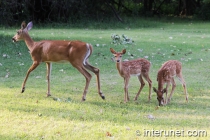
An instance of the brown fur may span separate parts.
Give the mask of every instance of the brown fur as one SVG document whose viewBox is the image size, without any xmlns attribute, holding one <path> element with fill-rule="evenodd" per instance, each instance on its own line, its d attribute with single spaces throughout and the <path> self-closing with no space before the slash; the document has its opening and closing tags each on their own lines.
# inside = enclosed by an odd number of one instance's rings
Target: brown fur
<svg viewBox="0 0 210 140">
<path fill-rule="evenodd" d="M 179 78 L 180 82 L 181 82 L 184 89 L 184 92 L 186 96 L 186 100 L 188 101 L 188 97 L 187 93 L 186 84 L 182 75 L 182 67 L 181 62 L 180 62 L 176 60 L 170 60 L 166 62 L 165 62 L 159 70 L 157 76 L 158 85 L 158 89 L 154 88 L 153 89 L 157 94 L 157 98 L 159 102 L 159 106 L 160 105 L 164 104 L 162 103 L 163 101 L 166 105 L 168 101 L 169 103 L 170 101 L 172 96 L 175 88 L 176 86 L 176 82 L 175 84 L 174 78 L 175 76 Z M 167 100 L 168 87 L 170 86 L 170 82 L 172 85 L 172 89 L 169 97 Z M 166 97 L 164 101 L 163 94 L 166 93 Z M 163 89 L 163 87 L 166 82 L 166 88 Z"/>
<path fill-rule="evenodd" d="M 86 70 L 89 70 L 96 74 L 97 78 L 98 90 L 98 92 L 101 97 L 101 98 L 105 99 L 105 97 L 102 93 L 100 89 L 99 69 L 94 67 L 87 62 L 89 57 L 92 53 L 92 46 L 89 44 L 84 42 L 78 41 L 73 41 L 67 40 L 69 41 L 55 40 L 44 40 L 36 42 L 33 41 L 29 35 L 28 32 L 32 27 L 32 22 L 31 22 L 26 26 L 25 22 L 21 23 L 21 28 L 13 38 L 14 43 L 15 42 L 19 41 L 24 40 L 30 52 L 33 63 L 31 67 L 29 69 L 27 73 L 24 81 L 22 85 L 22 92 L 24 92 L 27 79 L 29 75 L 41 62 L 45 62 L 47 66 L 47 73 L 48 87 L 47 96 L 50 96 L 50 80 L 51 66 L 51 62 L 68 62 L 70 63 L 85 77 L 86 81 L 85 89 L 84 90 L 82 99 L 83 101 L 86 99 L 86 95 L 92 75 Z"/>
<path fill-rule="evenodd" d="M 143 76 L 148 83 L 149 85 L 149 102 L 151 99 L 151 92 L 152 82 L 149 77 L 149 72 L 151 64 L 148 60 L 140 58 L 135 60 L 126 61 L 122 62 L 122 55 L 126 53 L 126 51 L 125 49 L 120 52 L 116 52 L 114 49 L 110 48 L 111 53 L 114 55 L 116 63 L 116 66 L 120 75 L 124 78 L 125 85 L 124 87 L 125 95 L 124 102 L 127 102 L 129 99 L 128 92 L 128 88 L 129 80 L 131 75 L 135 75 L 139 77 L 138 78 L 141 84 L 140 88 L 134 100 L 138 100 L 137 99 L 141 91 L 145 85 L 145 84 L 142 77 Z"/>
</svg>

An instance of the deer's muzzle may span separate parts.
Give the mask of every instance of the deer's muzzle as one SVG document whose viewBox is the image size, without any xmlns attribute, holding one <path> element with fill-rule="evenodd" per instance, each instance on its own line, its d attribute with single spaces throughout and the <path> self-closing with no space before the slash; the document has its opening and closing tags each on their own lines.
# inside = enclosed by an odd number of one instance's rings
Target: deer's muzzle
<svg viewBox="0 0 210 140">
<path fill-rule="evenodd" d="M 14 36 L 12 39 L 13 42 L 17 42 L 17 41 Z"/>
</svg>

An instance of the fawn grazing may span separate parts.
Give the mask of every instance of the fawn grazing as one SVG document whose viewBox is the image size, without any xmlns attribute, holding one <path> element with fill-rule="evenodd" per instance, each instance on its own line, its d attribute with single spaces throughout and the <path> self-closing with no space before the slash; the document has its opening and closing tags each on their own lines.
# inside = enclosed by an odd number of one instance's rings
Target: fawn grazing
<svg viewBox="0 0 210 140">
<path fill-rule="evenodd" d="M 131 75 L 138 76 L 138 78 L 141 84 L 140 88 L 134 100 L 138 100 L 137 99 L 141 91 L 145 85 L 144 81 L 142 77 L 143 76 L 148 83 L 149 85 L 149 102 L 151 99 L 151 94 L 152 82 L 149 77 L 149 72 L 151 64 L 148 60 L 140 58 L 140 59 L 133 60 L 127 61 L 122 62 L 122 55 L 126 53 L 126 49 L 125 49 L 120 52 L 116 52 L 114 49 L 110 48 L 111 53 L 114 55 L 116 63 L 116 66 L 120 75 L 124 78 L 124 91 L 125 93 L 124 102 L 126 102 L 129 100 L 128 89 L 129 80 Z"/>
<path fill-rule="evenodd" d="M 181 62 L 180 62 L 176 60 L 170 60 L 166 62 L 165 62 L 159 70 L 157 76 L 158 85 L 158 89 L 157 89 L 153 87 L 154 92 L 158 93 L 157 94 L 157 99 L 159 103 L 159 106 L 165 104 L 167 104 L 171 99 L 175 89 L 176 85 L 174 78 L 175 76 L 178 77 L 184 89 L 184 91 L 186 98 L 187 103 L 188 101 L 188 96 L 187 91 L 186 84 L 182 75 L 182 67 Z M 172 85 L 172 89 L 169 97 L 167 100 L 168 87 L 170 86 L 170 82 Z M 163 94 L 166 93 L 166 97 L 164 101 Z M 166 88 L 163 89 L 163 87 L 166 82 Z"/>
<path fill-rule="evenodd" d="M 33 62 L 32 66 L 29 69 L 22 85 L 22 93 L 23 93 L 25 89 L 25 85 L 29 75 L 41 62 L 45 62 L 47 67 L 47 75 L 48 87 L 47 96 L 50 96 L 50 77 L 52 65 L 51 63 L 54 62 L 67 62 L 71 64 L 85 77 L 86 81 L 86 83 L 82 98 L 82 101 L 85 101 L 87 92 L 92 75 L 86 70 L 89 70 L 96 74 L 96 78 L 97 76 L 98 94 L 102 97 L 100 98 L 105 99 L 105 97 L 101 91 L 100 88 L 99 69 L 94 67 L 88 63 L 88 59 L 91 55 L 93 49 L 91 45 L 87 43 L 79 41 L 74 41 L 52 40 L 43 40 L 38 42 L 34 42 L 29 35 L 28 32 L 32 27 L 33 26 L 32 22 L 28 23 L 27 27 L 24 21 L 21 25 L 21 29 L 17 31 L 17 34 L 12 38 L 13 42 L 18 42 L 16 41 L 24 40 L 30 52 Z"/>
</svg>

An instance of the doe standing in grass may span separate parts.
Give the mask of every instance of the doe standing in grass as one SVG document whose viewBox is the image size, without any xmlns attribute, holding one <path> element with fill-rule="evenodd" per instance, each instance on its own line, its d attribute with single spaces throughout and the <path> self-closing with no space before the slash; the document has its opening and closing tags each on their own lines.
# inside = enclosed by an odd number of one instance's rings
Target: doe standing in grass
<svg viewBox="0 0 210 140">
<path fill-rule="evenodd" d="M 145 85 L 144 81 L 142 77 L 143 76 L 148 83 L 149 85 L 149 102 L 151 99 L 151 93 L 152 81 L 150 80 L 149 73 L 150 68 L 151 64 L 148 60 L 140 58 L 135 60 L 126 61 L 122 62 L 122 55 L 126 53 L 126 49 L 124 49 L 120 52 L 116 52 L 114 49 L 110 48 L 111 53 L 114 55 L 116 63 L 116 66 L 120 75 L 124 78 L 124 82 L 125 84 L 124 89 L 125 93 L 124 102 L 126 102 L 129 100 L 128 89 L 129 80 L 131 75 L 138 76 L 138 78 L 141 84 L 140 88 L 134 100 L 138 100 L 137 99 L 141 91 Z"/>
<path fill-rule="evenodd" d="M 86 70 L 89 70 L 96 74 L 98 87 L 98 92 L 102 99 L 105 99 L 105 97 L 101 91 L 100 88 L 99 69 L 94 67 L 88 63 L 88 59 L 91 55 L 92 53 L 92 49 L 93 49 L 91 45 L 87 43 L 79 41 L 75 41 L 51 40 L 43 40 L 38 42 L 34 42 L 29 35 L 28 32 L 32 27 L 33 26 L 32 22 L 29 22 L 27 26 L 26 25 L 24 21 L 21 25 L 21 29 L 17 31 L 17 34 L 11 39 L 15 42 L 22 40 L 24 40 L 30 52 L 33 62 L 32 66 L 29 69 L 22 85 L 22 92 L 24 92 L 27 79 L 29 75 L 41 62 L 45 62 L 47 67 L 47 73 L 48 87 L 47 96 L 50 96 L 50 77 L 52 65 L 50 64 L 53 62 L 66 62 L 70 63 L 85 77 L 86 81 L 86 83 L 82 98 L 82 101 L 85 101 L 87 92 L 92 75 Z"/>
<path fill-rule="evenodd" d="M 180 82 L 181 82 L 184 89 L 184 92 L 186 96 L 186 100 L 188 103 L 188 95 L 185 81 L 182 75 L 182 67 L 181 62 L 180 62 L 176 60 L 170 60 L 166 62 L 165 62 L 159 70 L 157 76 L 158 85 L 158 89 L 157 89 L 153 87 L 154 92 L 158 93 L 157 94 L 157 99 L 159 103 L 159 106 L 165 104 L 167 104 L 171 99 L 175 89 L 176 85 L 174 78 L 175 76 L 179 78 Z M 172 89 L 169 97 L 167 100 L 168 87 L 170 86 L 170 82 L 172 85 Z M 164 101 L 164 99 L 163 94 L 166 93 L 166 97 Z M 163 87 L 166 82 L 166 88 L 163 89 Z"/>
</svg>

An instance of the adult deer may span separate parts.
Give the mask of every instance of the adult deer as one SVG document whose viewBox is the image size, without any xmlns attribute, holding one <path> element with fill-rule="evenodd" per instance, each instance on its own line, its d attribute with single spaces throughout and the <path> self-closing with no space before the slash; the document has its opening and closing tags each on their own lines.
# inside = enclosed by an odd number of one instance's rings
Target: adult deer
<svg viewBox="0 0 210 140">
<path fill-rule="evenodd" d="M 92 53 L 93 47 L 89 44 L 84 42 L 78 41 L 73 41 L 51 40 L 43 40 L 38 42 L 34 42 L 29 35 L 28 32 L 32 27 L 33 26 L 32 22 L 28 22 L 27 27 L 24 21 L 21 25 L 21 29 L 17 31 L 17 34 L 12 38 L 13 42 L 18 42 L 16 41 L 24 40 L 30 52 L 33 63 L 31 67 L 29 69 L 22 85 L 22 94 L 25 90 L 25 85 L 29 75 L 41 62 L 45 62 L 47 67 L 47 75 L 48 87 L 47 96 L 51 96 L 50 91 L 50 76 L 51 72 L 52 62 L 68 62 L 72 64 L 85 78 L 86 79 L 86 83 L 83 94 L 82 99 L 82 101 L 85 101 L 90 81 L 92 76 L 91 75 L 87 70 L 89 70 L 96 74 L 98 87 L 98 92 L 102 99 L 105 99 L 105 97 L 101 91 L 100 87 L 99 70 L 99 69 L 94 67 L 88 63 L 88 59 Z"/>
<path fill-rule="evenodd" d="M 116 63 L 116 66 L 120 75 L 124 78 L 124 90 L 125 94 L 124 98 L 124 102 L 127 102 L 129 99 L 128 92 L 128 88 L 129 80 L 131 76 L 131 75 L 138 76 L 138 78 L 141 84 L 140 88 L 134 100 L 137 100 L 138 96 L 139 96 L 141 91 L 145 85 L 144 81 L 142 77 L 142 75 L 147 82 L 148 82 L 149 86 L 149 102 L 151 99 L 151 92 L 152 82 L 149 77 L 149 72 L 151 64 L 148 60 L 140 58 L 135 60 L 126 61 L 122 62 L 122 55 L 126 53 L 126 49 L 124 49 L 120 52 L 116 52 L 114 49 L 110 48 L 111 53 L 114 55 Z"/>
<path fill-rule="evenodd" d="M 185 81 L 182 75 L 182 67 L 181 62 L 180 62 L 176 60 L 170 60 L 166 62 L 165 62 L 159 70 L 157 76 L 158 85 L 158 89 L 157 89 L 153 87 L 154 92 L 158 93 L 157 94 L 157 99 L 159 103 L 159 106 L 165 104 L 167 104 L 171 99 L 175 89 L 176 85 L 174 78 L 175 76 L 178 77 L 184 89 L 184 91 L 186 98 L 187 103 L 188 101 L 188 97 L 186 85 Z M 168 87 L 170 86 L 170 82 L 172 85 L 172 89 L 169 97 L 167 100 Z M 163 94 L 166 93 L 166 97 L 164 101 L 164 99 Z M 163 89 L 163 87 L 166 82 L 166 88 Z"/>
</svg>

